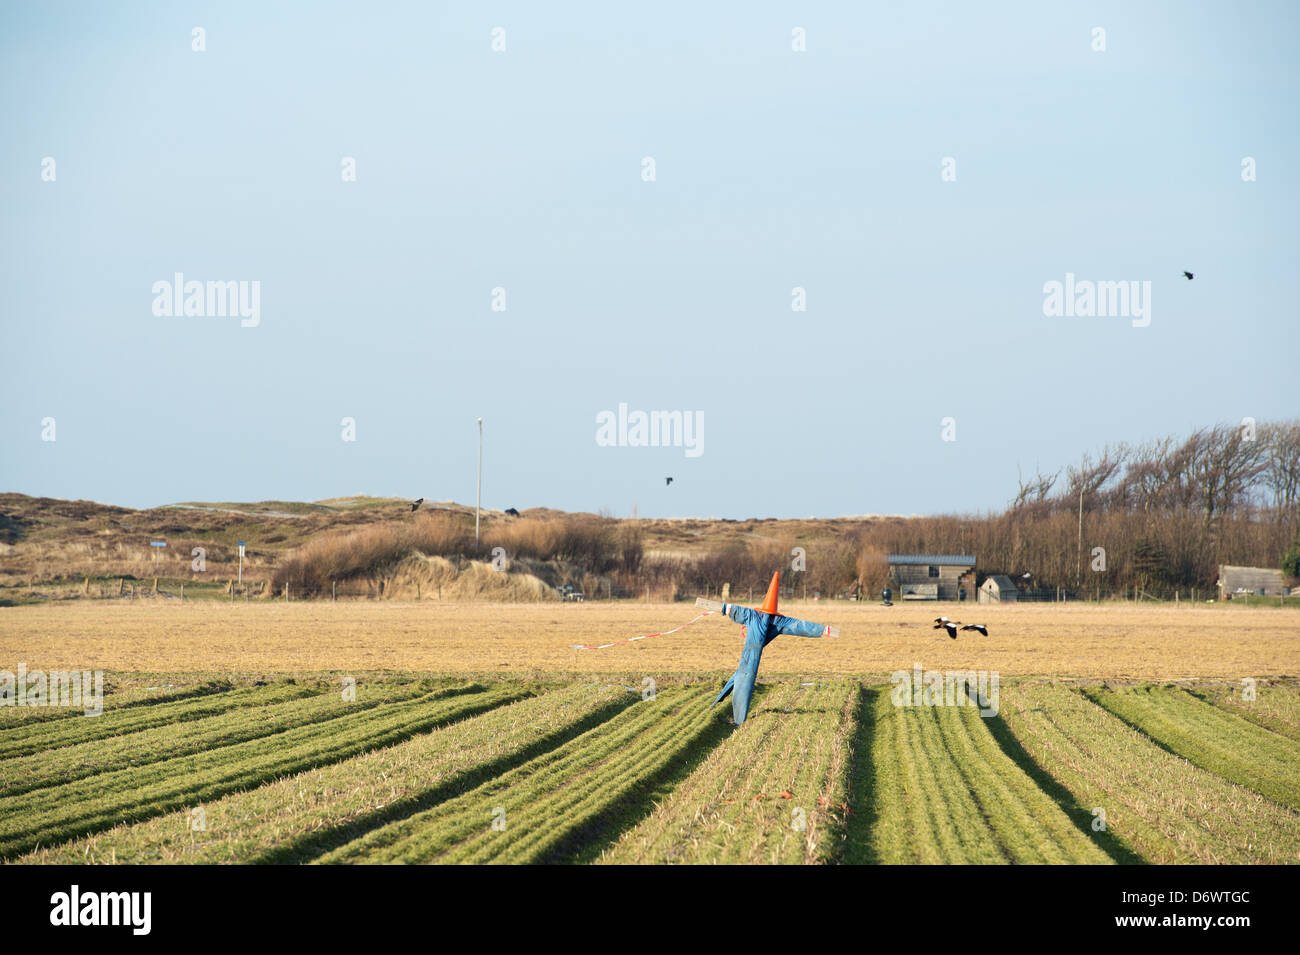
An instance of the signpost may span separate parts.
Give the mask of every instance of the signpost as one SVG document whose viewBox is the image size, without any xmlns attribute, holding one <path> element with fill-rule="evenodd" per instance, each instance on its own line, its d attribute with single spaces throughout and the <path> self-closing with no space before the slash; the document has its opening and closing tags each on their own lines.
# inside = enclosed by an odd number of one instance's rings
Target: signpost
<svg viewBox="0 0 1300 955">
<path fill-rule="evenodd" d="M 239 562 L 239 571 L 238 582 L 242 587 L 242 564 L 245 553 L 245 542 L 243 541 L 238 542 Z"/>
</svg>

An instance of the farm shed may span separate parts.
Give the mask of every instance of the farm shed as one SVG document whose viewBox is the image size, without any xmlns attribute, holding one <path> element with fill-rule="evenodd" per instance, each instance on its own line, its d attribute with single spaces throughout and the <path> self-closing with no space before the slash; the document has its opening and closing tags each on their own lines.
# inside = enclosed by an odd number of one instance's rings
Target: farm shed
<svg viewBox="0 0 1300 955">
<path fill-rule="evenodd" d="M 958 600 L 960 590 L 964 587 L 968 593 L 972 591 L 975 577 L 975 557 L 967 555 L 906 555 L 892 554 L 888 556 L 889 576 L 903 600 Z"/>
<path fill-rule="evenodd" d="M 989 576 L 979 588 L 978 599 L 979 603 L 1017 602 L 1018 591 L 1014 584 L 1008 576 L 998 574 Z"/>
<path fill-rule="evenodd" d="M 1224 565 L 1220 565 L 1218 582 L 1219 598 L 1223 600 L 1238 595 L 1285 596 L 1286 592 L 1283 582 L 1282 570 Z"/>
</svg>

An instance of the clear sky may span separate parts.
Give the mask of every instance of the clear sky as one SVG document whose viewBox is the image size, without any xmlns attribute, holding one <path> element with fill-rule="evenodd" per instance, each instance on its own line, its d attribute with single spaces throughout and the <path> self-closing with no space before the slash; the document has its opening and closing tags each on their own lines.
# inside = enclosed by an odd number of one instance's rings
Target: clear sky
<svg viewBox="0 0 1300 955">
<path fill-rule="evenodd" d="M 317 499 L 361 493 L 474 501 L 478 416 L 485 418 L 483 504 L 664 516 L 785 517 L 984 511 L 1007 503 L 1020 470 L 1055 469 L 1108 442 L 1141 439 L 1250 416 L 1262 421 L 1300 414 L 1297 3 L 766 3 L 544 4 L 12 3 L 0 7 L 0 490 L 141 506 L 189 500 Z M 260 319 L 155 315 L 153 285 L 180 272 L 187 280 L 260 282 Z M 702 414 L 701 449 L 599 446 L 597 414 L 620 407 Z M 1044 316 L 1045 282 L 1150 281 L 1150 319 Z M 807 311 L 792 311 L 793 288 L 805 288 Z M 1256 181 L 1242 181 L 1243 157 L 1255 159 Z M 343 181 L 343 157 L 355 159 L 356 181 Z M 943 418 L 955 418 L 955 441 L 942 440 Z"/>
</svg>

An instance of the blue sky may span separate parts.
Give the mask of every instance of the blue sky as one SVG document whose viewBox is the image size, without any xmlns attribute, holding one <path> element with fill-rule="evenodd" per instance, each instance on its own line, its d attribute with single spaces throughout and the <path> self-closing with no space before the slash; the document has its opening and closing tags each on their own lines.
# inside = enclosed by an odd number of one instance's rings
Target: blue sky
<svg viewBox="0 0 1300 955">
<path fill-rule="evenodd" d="M 188 500 L 317 499 L 365 492 L 473 502 L 478 415 L 485 419 L 483 504 L 664 516 L 792 517 L 997 510 L 1014 494 L 1018 470 L 1056 469 L 1099 447 L 1251 416 L 1262 421 L 1299 414 L 1296 4 L 723 4 L 167 4 L 7 4 L 0 12 L 0 316 L 0 490 L 141 506 Z M 154 315 L 152 285 L 179 272 L 188 279 L 260 281 L 261 321 Z M 1124 317 L 1046 318 L 1043 283 L 1077 279 L 1151 281 L 1151 325 L 1138 329 Z M 703 454 L 688 459 L 681 447 L 599 447 L 595 417 L 618 407 L 703 413 Z M 356 182 L 341 181 L 342 157 L 356 158 Z M 1258 180 L 1242 182 L 1242 157 L 1254 157 Z M 807 311 L 791 311 L 793 287 L 806 289 Z M 956 419 L 956 441 L 941 440 L 942 418 Z M 343 417 L 356 419 L 356 441 L 341 440 Z M 493 288 L 506 288 L 506 311 L 491 310 Z M 791 50 L 793 28 L 806 30 L 807 51 Z M 956 160 L 956 181 L 940 178 L 944 157 Z M 206 51 L 191 50 L 193 27 L 204 28 Z M 42 441 L 44 418 L 56 419 L 56 441 Z M 1093 28 L 1105 28 L 1105 52 L 1093 52 Z M 656 181 L 641 178 L 645 156 L 655 158 Z M 505 51 L 492 51 L 493 28 L 505 29 Z M 56 180 L 42 181 L 44 157 L 55 159 Z"/>
</svg>

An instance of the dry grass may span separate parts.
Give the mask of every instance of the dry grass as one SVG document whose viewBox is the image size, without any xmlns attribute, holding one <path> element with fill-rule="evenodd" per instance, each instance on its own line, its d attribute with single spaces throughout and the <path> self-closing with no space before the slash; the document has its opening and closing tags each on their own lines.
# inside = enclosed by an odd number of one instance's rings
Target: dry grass
<svg viewBox="0 0 1300 955">
<path fill-rule="evenodd" d="M 573 643 L 598 643 L 679 626 L 696 614 L 691 605 L 626 602 L 573 604 L 463 603 L 427 600 L 418 603 L 390 602 L 84 602 L 0 609 L 0 668 L 101 668 L 111 672 L 276 672 L 379 669 L 458 672 L 510 671 L 676 673 L 733 670 L 740 652 L 740 627 L 714 616 L 678 633 L 596 651 L 572 651 Z M 762 673 L 887 674 L 919 662 L 928 668 L 996 669 L 1005 676 L 1042 675 L 1124 680 L 1240 679 L 1300 674 L 1300 611 L 1262 609 L 1246 613 L 1218 607 L 1055 606 L 973 607 L 946 605 L 879 607 L 836 602 L 782 605 L 782 612 L 840 626 L 844 635 L 837 639 L 778 638 L 765 652 Z M 954 642 L 928 624 L 939 612 L 987 623 L 991 635 L 964 634 Z"/>
</svg>

